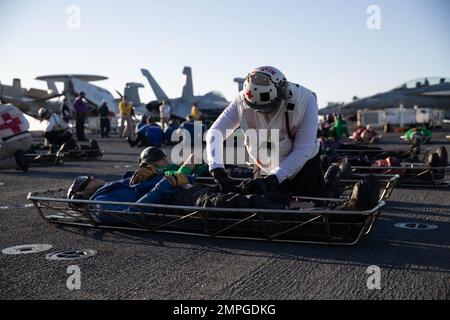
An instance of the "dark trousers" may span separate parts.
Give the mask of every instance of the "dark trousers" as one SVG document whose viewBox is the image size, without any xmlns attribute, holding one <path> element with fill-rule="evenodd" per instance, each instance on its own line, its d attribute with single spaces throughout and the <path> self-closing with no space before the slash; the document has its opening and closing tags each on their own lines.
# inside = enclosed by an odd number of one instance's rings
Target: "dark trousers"
<svg viewBox="0 0 450 320">
<path fill-rule="evenodd" d="M 84 132 L 84 127 L 86 118 L 85 115 L 77 115 L 76 118 L 76 128 L 77 140 L 86 140 Z"/>
<path fill-rule="evenodd" d="M 320 149 L 318 154 L 313 158 L 306 162 L 304 166 L 296 176 L 292 179 L 286 179 L 278 188 L 275 192 L 282 193 L 290 193 L 296 196 L 313 197 L 327 197 L 328 193 L 325 184 L 324 178 L 324 174 L 321 168 L 320 157 Z"/>
<path fill-rule="evenodd" d="M 44 136 L 51 145 L 61 146 L 61 145 L 65 143 L 70 147 L 76 146 L 76 142 L 73 138 L 71 133 L 67 131 L 51 131 L 53 132 L 48 132 L 44 133 Z"/>
<path fill-rule="evenodd" d="M 213 187 L 198 184 L 189 189 L 182 189 L 172 194 L 165 202 L 175 205 L 203 207 L 232 208 L 248 208 L 271 209 L 285 209 L 289 207 L 291 197 L 287 194 L 275 194 L 253 195 L 243 195 L 235 193 L 220 193 Z"/>
<path fill-rule="evenodd" d="M 110 120 L 107 118 L 101 118 L 100 121 L 100 127 L 101 137 L 103 138 L 105 137 L 109 137 L 110 127 Z"/>
</svg>

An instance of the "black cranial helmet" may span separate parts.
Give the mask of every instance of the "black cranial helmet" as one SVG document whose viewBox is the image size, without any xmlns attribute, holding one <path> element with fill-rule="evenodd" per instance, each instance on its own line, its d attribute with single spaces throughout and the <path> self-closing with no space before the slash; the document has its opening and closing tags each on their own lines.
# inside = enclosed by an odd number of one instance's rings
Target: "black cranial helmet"
<svg viewBox="0 0 450 320">
<path fill-rule="evenodd" d="M 139 157 L 139 163 L 141 166 L 144 165 L 149 165 L 153 162 L 155 161 L 159 161 L 167 157 L 166 153 L 161 149 L 157 147 L 152 146 L 147 148 L 142 151 Z"/>
<path fill-rule="evenodd" d="M 83 191 L 89 183 L 93 180 L 93 176 L 78 176 L 73 182 L 68 191 L 67 196 L 68 199 L 72 199 L 77 193 Z"/>
</svg>

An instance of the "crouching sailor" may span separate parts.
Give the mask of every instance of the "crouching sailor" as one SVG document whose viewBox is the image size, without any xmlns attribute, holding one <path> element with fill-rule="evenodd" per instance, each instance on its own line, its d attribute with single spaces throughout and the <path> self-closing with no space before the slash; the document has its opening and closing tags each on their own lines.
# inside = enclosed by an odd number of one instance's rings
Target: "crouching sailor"
<svg viewBox="0 0 450 320">
<path fill-rule="evenodd" d="M 316 136 L 318 125 L 318 109 L 316 96 L 313 92 L 297 84 L 288 82 L 283 73 L 272 67 L 259 67 L 250 72 L 245 80 L 244 89 L 232 101 L 212 126 L 206 139 L 208 162 L 211 173 L 224 192 L 233 191 L 234 186 L 233 182 L 225 171 L 222 158 L 223 142 L 219 137 L 226 139 L 230 136 L 233 130 L 239 127 L 244 130 L 246 148 L 250 156 L 266 177 L 256 179 L 248 186 L 251 192 L 257 193 L 272 192 L 290 193 L 301 196 L 327 196 L 323 174 L 320 165 L 320 144 Z M 263 163 L 259 157 L 260 146 L 253 146 L 248 143 L 249 139 L 248 129 L 256 129 L 279 130 L 279 141 L 276 141 L 279 151 L 278 162 Z"/>
</svg>

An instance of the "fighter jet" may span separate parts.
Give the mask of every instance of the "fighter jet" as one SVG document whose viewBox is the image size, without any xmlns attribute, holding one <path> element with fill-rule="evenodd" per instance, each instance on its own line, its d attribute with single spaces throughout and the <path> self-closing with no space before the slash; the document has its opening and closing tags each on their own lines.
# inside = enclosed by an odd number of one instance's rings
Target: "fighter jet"
<svg viewBox="0 0 450 320">
<path fill-rule="evenodd" d="M 345 104 L 346 103 L 338 102 L 328 102 L 326 107 L 319 109 L 319 115 L 338 114 L 343 114 L 342 109 Z"/>
<path fill-rule="evenodd" d="M 403 84 L 389 91 L 360 99 L 355 97 L 353 101 L 344 105 L 340 111 L 345 114 L 354 113 L 359 110 L 364 109 L 374 109 L 397 108 L 401 105 L 405 108 L 412 108 L 416 106 L 420 108 L 443 109 L 448 116 L 450 112 L 450 78 L 438 77 L 431 77 L 413 80 Z"/>
<path fill-rule="evenodd" d="M 206 119 L 214 119 L 227 107 L 229 103 L 221 93 L 217 92 L 210 92 L 202 96 L 194 96 L 193 91 L 192 71 L 190 67 L 185 67 L 183 73 L 186 77 L 186 82 L 183 88 L 182 95 L 180 98 L 170 99 L 161 88 L 147 69 L 141 69 L 143 76 L 146 77 L 157 99 L 160 101 L 164 100 L 171 105 L 171 112 L 174 117 L 184 120 L 190 114 L 193 103 L 197 103 L 198 107 Z"/>
</svg>

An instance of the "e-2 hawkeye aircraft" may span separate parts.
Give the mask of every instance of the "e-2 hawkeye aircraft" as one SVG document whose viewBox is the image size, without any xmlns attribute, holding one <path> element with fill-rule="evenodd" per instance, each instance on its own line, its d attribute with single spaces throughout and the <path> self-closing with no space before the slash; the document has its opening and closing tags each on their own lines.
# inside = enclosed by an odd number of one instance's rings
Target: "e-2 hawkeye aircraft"
<svg viewBox="0 0 450 320">
<path fill-rule="evenodd" d="M 66 97 L 70 109 L 76 97 L 80 92 L 85 92 L 87 101 L 91 110 L 97 109 L 105 99 L 111 112 L 118 113 L 118 105 L 111 93 L 107 90 L 91 83 L 94 81 L 107 80 L 107 77 L 93 75 L 65 74 L 62 75 L 50 75 L 37 77 L 36 80 L 46 81 L 49 90 L 32 88 L 28 89 L 22 88 L 20 79 L 14 79 L 12 86 L 0 84 L 0 98 L 2 102 L 14 104 L 24 112 L 32 116 L 36 117 L 40 108 L 45 107 L 54 112 L 60 113 L 61 99 L 62 96 Z M 63 83 L 63 89 L 60 93 L 55 83 Z"/>
</svg>

